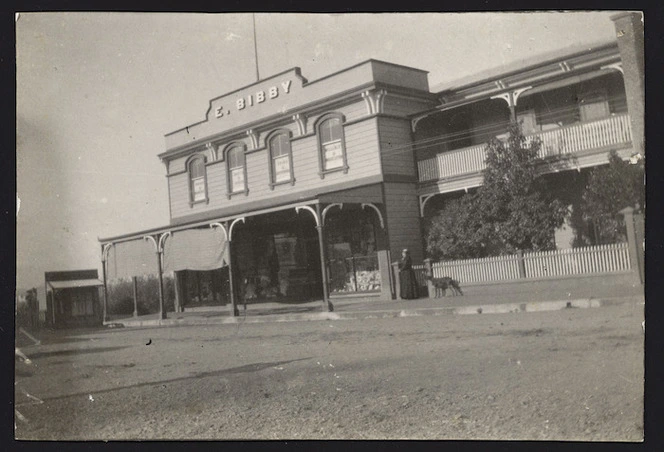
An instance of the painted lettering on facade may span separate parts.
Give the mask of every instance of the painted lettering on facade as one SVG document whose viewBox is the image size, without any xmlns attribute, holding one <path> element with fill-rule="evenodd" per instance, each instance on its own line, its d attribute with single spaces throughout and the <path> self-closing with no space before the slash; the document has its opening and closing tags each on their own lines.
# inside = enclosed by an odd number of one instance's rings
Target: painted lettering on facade
<svg viewBox="0 0 664 452">
<path fill-rule="evenodd" d="M 279 97 L 290 93 L 291 84 L 291 80 L 286 80 L 277 85 L 271 86 L 264 90 L 260 90 L 239 98 L 235 102 L 235 110 L 238 111 L 244 110 L 254 106 Z M 231 110 L 226 109 L 220 105 L 214 109 L 216 119 L 217 118 L 221 118 L 231 114 Z"/>
</svg>

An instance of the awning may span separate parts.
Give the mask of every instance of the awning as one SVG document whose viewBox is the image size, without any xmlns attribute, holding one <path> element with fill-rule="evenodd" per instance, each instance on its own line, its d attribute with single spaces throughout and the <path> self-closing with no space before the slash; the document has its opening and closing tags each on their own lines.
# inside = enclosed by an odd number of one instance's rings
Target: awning
<svg viewBox="0 0 664 452">
<path fill-rule="evenodd" d="M 103 286 L 103 282 L 97 279 L 86 279 L 82 280 L 55 281 L 47 281 L 48 286 L 52 289 L 60 289 L 73 288 L 88 287 Z"/>
<path fill-rule="evenodd" d="M 107 265 L 107 279 L 129 278 L 149 274 L 157 274 L 158 269 L 157 264 L 157 257 L 156 250 L 153 243 L 141 238 L 125 242 L 116 243 L 109 249 Z"/>
<path fill-rule="evenodd" d="M 229 260 L 228 253 L 228 246 L 224 232 L 219 228 L 206 228 L 174 231 L 164 242 L 163 272 L 186 270 L 204 271 L 217 269 L 228 265 Z"/>
</svg>

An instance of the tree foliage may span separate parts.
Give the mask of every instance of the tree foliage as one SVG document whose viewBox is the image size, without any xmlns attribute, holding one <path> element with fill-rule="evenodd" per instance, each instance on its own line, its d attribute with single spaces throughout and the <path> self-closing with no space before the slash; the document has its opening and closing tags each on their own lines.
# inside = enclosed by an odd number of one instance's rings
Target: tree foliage
<svg viewBox="0 0 664 452">
<path fill-rule="evenodd" d="M 475 193 L 469 194 L 447 204 L 431 222 L 427 232 L 427 252 L 435 259 L 453 259 L 479 257 L 498 254 L 510 254 L 520 250 L 545 250 L 554 248 L 554 230 L 563 223 L 567 210 L 561 202 L 552 198 L 544 180 L 538 170 L 542 162 L 538 155 L 541 144 L 538 140 L 526 140 L 518 124 L 514 123 L 509 126 L 507 141 L 503 142 L 494 138 L 488 144 L 486 150 L 486 167 L 483 173 L 483 184 Z"/>
<path fill-rule="evenodd" d="M 622 160 L 613 150 L 609 155 L 609 165 L 594 168 L 591 172 L 582 197 L 582 203 L 583 219 L 594 225 L 595 242 L 600 244 L 624 241 L 625 229 L 623 219 L 619 212 L 624 208 L 629 206 L 643 212 L 645 205 L 644 160 L 639 160 L 635 164 Z"/>
</svg>

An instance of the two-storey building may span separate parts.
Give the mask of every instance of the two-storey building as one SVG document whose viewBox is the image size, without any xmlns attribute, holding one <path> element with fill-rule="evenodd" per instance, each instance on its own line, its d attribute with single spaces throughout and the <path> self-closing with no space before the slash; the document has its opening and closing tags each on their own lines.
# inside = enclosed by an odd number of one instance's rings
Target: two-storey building
<svg viewBox="0 0 664 452">
<path fill-rule="evenodd" d="M 203 120 L 166 135 L 166 150 L 158 155 L 166 167 L 171 224 L 160 228 L 101 240 L 105 279 L 174 271 L 177 303 L 180 307 L 201 303 L 203 298 L 228 305 L 237 314 L 237 303 L 253 299 L 322 300 L 330 310 L 335 296 L 374 296 L 385 299 L 395 297 L 391 263 L 406 247 L 416 262 L 424 257 L 423 221 L 447 200 L 481 185 L 485 144 L 491 137 L 504 135 L 509 121 L 520 120 L 525 134 L 542 139 L 541 152 L 560 192 L 555 195 L 577 206 L 587 169 L 608 162 L 608 152 L 614 150 L 625 159 L 642 152 L 643 118 L 631 115 L 632 111 L 642 114 L 643 97 L 626 96 L 626 92 L 642 93 L 631 85 L 642 78 L 642 67 L 622 64 L 638 50 L 633 33 L 619 35 L 619 41 L 566 50 L 479 75 L 430 91 L 426 71 L 375 60 L 369 60 L 312 82 L 304 78 L 297 67 L 211 100 Z M 634 25 L 632 14 L 616 15 L 616 27 Z M 570 225 L 555 238 L 564 247 L 571 238 Z"/>
<path fill-rule="evenodd" d="M 417 199 L 417 167 L 412 148 L 411 115 L 435 108 L 436 98 L 429 90 L 426 71 L 370 60 L 318 80 L 308 82 L 296 67 L 210 101 L 204 120 L 166 135 L 166 151 L 159 155 L 167 170 L 171 222 L 166 228 L 102 240 L 109 277 L 131 276 L 144 272 L 174 271 L 179 287 L 206 285 L 215 300 L 232 294 L 231 301 L 258 298 L 318 299 L 355 294 L 391 297 L 390 255 L 404 248 L 411 248 L 415 261 L 423 258 Z M 187 306 L 189 290 L 177 290 L 181 303 Z M 163 255 L 160 261 L 153 257 L 155 249 Z"/>
</svg>

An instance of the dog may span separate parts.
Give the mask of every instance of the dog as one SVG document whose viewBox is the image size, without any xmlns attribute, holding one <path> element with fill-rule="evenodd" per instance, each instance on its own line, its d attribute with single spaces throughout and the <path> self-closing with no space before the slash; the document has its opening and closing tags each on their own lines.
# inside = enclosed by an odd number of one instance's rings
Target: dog
<svg viewBox="0 0 664 452">
<path fill-rule="evenodd" d="M 430 275 L 426 275 L 426 279 L 432 282 L 435 290 L 435 297 L 438 298 L 439 293 L 442 291 L 443 296 L 446 296 L 447 292 L 447 288 L 451 290 L 453 296 L 459 295 L 463 295 L 459 282 L 449 277 L 436 278 Z"/>
</svg>

